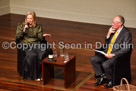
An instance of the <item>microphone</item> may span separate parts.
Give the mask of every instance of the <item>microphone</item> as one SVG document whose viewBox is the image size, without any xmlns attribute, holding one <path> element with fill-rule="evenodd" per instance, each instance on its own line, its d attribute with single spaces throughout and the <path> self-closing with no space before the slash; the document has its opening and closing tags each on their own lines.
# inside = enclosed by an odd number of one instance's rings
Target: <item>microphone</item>
<svg viewBox="0 0 136 91">
<path fill-rule="evenodd" d="M 28 29 L 30 24 L 28 21 L 27 23 Z"/>
</svg>

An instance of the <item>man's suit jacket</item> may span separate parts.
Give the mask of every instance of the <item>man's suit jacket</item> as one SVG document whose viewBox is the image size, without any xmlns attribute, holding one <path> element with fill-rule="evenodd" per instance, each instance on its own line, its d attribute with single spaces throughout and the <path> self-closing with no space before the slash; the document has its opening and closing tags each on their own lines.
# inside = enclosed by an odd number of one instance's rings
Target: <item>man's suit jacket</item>
<svg viewBox="0 0 136 91">
<path fill-rule="evenodd" d="M 118 36 L 113 45 L 113 49 L 112 49 L 111 53 L 115 54 L 116 57 L 118 57 L 126 53 L 131 49 L 132 45 L 132 35 L 130 31 L 125 27 L 123 27 Z M 112 34 L 111 35 L 108 39 L 106 37 L 105 41 L 106 45 L 109 45 L 113 36 L 113 35 L 116 33 Z M 105 51 L 107 52 L 108 48 L 108 46 Z"/>
</svg>

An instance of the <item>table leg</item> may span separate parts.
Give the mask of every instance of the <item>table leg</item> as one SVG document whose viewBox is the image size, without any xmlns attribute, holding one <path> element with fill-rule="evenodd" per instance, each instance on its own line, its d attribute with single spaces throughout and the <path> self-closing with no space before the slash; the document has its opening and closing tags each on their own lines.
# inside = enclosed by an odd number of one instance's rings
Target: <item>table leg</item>
<svg viewBox="0 0 136 91">
<path fill-rule="evenodd" d="M 43 84 L 44 86 L 47 82 L 48 84 L 48 81 L 52 79 L 53 77 L 54 79 L 54 68 L 51 64 L 45 63 L 43 63 L 42 66 L 42 74 Z"/>
<path fill-rule="evenodd" d="M 64 79 L 65 83 L 64 81 L 65 85 L 65 88 L 69 87 L 75 80 L 76 78 L 76 69 L 75 58 L 74 58 L 69 62 L 68 62 L 64 68 Z"/>
</svg>

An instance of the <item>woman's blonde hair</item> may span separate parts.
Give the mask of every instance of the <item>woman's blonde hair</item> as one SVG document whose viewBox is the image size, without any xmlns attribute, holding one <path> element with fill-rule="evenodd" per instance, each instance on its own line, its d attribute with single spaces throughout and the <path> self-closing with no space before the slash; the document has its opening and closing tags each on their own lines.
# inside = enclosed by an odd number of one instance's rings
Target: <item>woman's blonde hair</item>
<svg viewBox="0 0 136 91">
<path fill-rule="evenodd" d="M 33 17 L 33 21 L 32 26 L 35 27 L 36 25 L 36 15 L 34 11 L 31 11 L 27 12 L 27 13 L 25 17 L 25 26 L 27 23 L 27 17 L 28 15 L 32 15 Z"/>
</svg>

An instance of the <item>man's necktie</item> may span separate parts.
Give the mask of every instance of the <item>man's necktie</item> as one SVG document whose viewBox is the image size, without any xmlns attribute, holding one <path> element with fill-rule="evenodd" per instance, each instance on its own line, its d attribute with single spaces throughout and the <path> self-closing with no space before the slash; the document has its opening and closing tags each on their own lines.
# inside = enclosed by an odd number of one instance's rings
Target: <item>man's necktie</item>
<svg viewBox="0 0 136 91">
<path fill-rule="evenodd" d="M 118 32 L 117 30 L 113 37 L 111 41 L 108 49 L 107 54 L 110 54 L 112 49 L 113 43 L 114 43 L 118 33 Z"/>
</svg>

